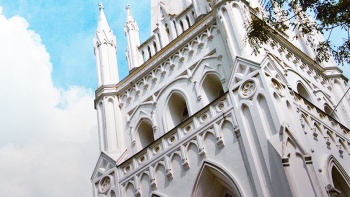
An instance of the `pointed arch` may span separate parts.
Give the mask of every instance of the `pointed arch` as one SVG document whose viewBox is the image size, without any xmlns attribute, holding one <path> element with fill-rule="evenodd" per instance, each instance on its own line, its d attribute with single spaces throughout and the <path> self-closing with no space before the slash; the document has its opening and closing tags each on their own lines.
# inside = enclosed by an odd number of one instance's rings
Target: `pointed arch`
<svg viewBox="0 0 350 197">
<path fill-rule="evenodd" d="M 129 182 L 125 185 L 124 196 L 125 197 L 135 196 L 135 192 L 136 190 L 134 184 L 135 183 Z"/>
<path fill-rule="evenodd" d="M 140 175 L 139 184 L 140 182 L 139 186 L 140 184 L 140 190 L 141 196 L 150 196 L 152 191 L 151 186 L 151 179 L 148 173 L 144 173 Z"/>
<path fill-rule="evenodd" d="M 349 151 L 345 143 L 347 143 L 345 141 L 340 138 L 338 141 L 339 141 L 339 143 L 346 152 L 347 153 L 349 154 Z"/>
<path fill-rule="evenodd" d="M 216 73 L 213 72 L 209 72 L 205 74 L 201 83 L 201 92 L 203 96 L 202 98 L 203 102 L 205 105 L 210 103 L 214 100 L 222 95 L 223 95 L 224 92 L 222 84 L 220 78 Z"/>
<path fill-rule="evenodd" d="M 241 191 L 235 181 L 229 173 L 225 171 L 217 165 L 205 161 L 202 166 L 197 176 L 192 192 L 192 197 L 199 197 L 222 196 L 227 196 L 238 197 L 242 196 Z"/>
<path fill-rule="evenodd" d="M 332 155 L 329 157 L 328 164 L 328 174 L 331 183 L 327 188 L 330 193 L 332 192 L 336 194 L 337 196 L 344 197 L 350 196 L 350 178 L 346 171 L 341 165 L 336 158 Z"/>
<path fill-rule="evenodd" d="M 333 112 L 333 110 L 327 103 L 325 104 L 324 105 L 324 112 L 328 115 L 337 120 L 339 120 L 337 115 L 336 114 L 334 110 Z"/>
<path fill-rule="evenodd" d="M 265 134 L 267 137 L 268 138 L 276 134 L 277 132 L 277 131 L 274 124 L 272 115 L 266 99 L 264 95 L 262 94 L 258 94 L 257 99 L 257 104 L 258 111 L 262 120 L 263 127 L 265 132 Z"/>
<path fill-rule="evenodd" d="M 113 190 L 111 190 L 110 193 L 110 197 L 116 197 L 116 192 Z"/>
<path fill-rule="evenodd" d="M 167 127 L 167 131 L 168 131 L 175 127 L 189 117 L 189 112 L 187 103 L 185 97 L 181 92 L 177 91 L 173 91 L 168 99 L 166 107 L 165 117 L 165 122 Z"/>
<path fill-rule="evenodd" d="M 305 87 L 300 81 L 297 85 L 297 90 L 298 94 L 302 96 L 302 97 L 310 102 L 312 102 L 312 101 L 311 97 L 309 93 Z"/>
<path fill-rule="evenodd" d="M 301 120 L 305 122 L 302 122 L 307 126 L 307 130 L 310 126 L 310 123 L 307 115 L 306 114 L 302 114 L 301 116 Z"/>
<path fill-rule="evenodd" d="M 154 141 L 154 137 L 153 132 L 152 123 L 149 119 L 143 118 L 142 118 L 136 128 L 136 146 L 138 151 L 143 149 L 149 145 Z"/>
<path fill-rule="evenodd" d="M 324 135 L 320 125 L 320 123 L 315 122 L 314 124 L 315 132 L 317 132 L 321 134 L 322 137 Z"/>
</svg>

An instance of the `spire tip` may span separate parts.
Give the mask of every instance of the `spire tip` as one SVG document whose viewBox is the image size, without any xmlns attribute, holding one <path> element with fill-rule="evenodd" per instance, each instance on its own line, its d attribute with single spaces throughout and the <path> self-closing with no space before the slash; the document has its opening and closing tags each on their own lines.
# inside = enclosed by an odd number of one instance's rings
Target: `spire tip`
<svg viewBox="0 0 350 197">
<path fill-rule="evenodd" d="M 104 9 L 104 7 L 101 1 L 98 5 L 99 7 L 99 9 L 100 11 Z"/>
</svg>

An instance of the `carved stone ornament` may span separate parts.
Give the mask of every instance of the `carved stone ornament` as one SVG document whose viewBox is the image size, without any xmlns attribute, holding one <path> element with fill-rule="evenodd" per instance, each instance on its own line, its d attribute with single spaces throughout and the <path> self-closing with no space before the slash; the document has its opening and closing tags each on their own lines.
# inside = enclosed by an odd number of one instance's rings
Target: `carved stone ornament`
<svg viewBox="0 0 350 197">
<path fill-rule="evenodd" d="M 99 189 L 100 193 L 105 193 L 110 189 L 112 180 L 111 177 L 112 176 L 106 176 L 102 178 L 99 183 Z"/>
<path fill-rule="evenodd" d="M 284 89 L 280 82 L 279 83 L 276 79 L 272 79 L 271 82 L 272 82 L 272 86 L 278 94 L 282 97 L 284 97 L 284 91 L 283 91 Z"/>
<path fill-rule="evenodd" d="M 241 84 L 240 88 L 239 89 L 239 94 L 241 98 L 246 99 L 247 99 L 253 96 L 255 93 L 257 89 L 258 84 L 256 80 L 252 79 L 249 79 L 247 80 Z"/>
</svg>

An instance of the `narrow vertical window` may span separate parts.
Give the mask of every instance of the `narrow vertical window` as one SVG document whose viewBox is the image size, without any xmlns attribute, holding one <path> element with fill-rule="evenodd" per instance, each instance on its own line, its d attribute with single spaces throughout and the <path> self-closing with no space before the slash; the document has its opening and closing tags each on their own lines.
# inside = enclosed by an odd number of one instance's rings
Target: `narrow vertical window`
<svg viewBox="0 0 350 197">
<path fill-rule="evenodd" d="M 202 99 L 204 103 L 204 104 L 208 104 L 214 100 L 219 97 L 224 93 L 221 82 L 219 78 L 216 74 L 207 74 L 204 79 L 202 83 L 202 90 L 201 88 Z"/>
<path fill-rule="evenodd" d="M 137 128 L 136 138 L 136 142 L 137 148 L 139 150 L 145 149 L 144 148 L 151 144 L 154 140 L 152 125 L 152 123 L 148 120 L 144 120 L 141 120 L 141 122 Z"/>
<path fill-rule="evenodd" d="M 299 95 L 300 95 L 304 98 L 310 102 L 312 102 L 311 98 L 308 92 L 304 86 L 300 83 L 298 83 L 297 87 L 297 91 Z"/>
<path fill-rule="evenodd" d="M 183 121 L 189 117 L 189 112 L 188 107 L 183 95 L 177 92 L 173 92 L 175 93 L 172 93 L 168 101 L 167 107 L 166 110 L 165 121 L 167 125 L 167 129 L 170 130 L 175 127 Z"/>
</svg>

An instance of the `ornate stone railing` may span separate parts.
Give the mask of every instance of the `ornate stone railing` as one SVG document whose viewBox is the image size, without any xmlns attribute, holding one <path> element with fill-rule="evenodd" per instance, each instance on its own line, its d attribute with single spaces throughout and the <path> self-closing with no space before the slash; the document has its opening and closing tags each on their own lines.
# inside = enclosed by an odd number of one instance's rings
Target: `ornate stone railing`
<svg viewBox="0 0 350 197">
<path fill-rule="evenodd" d="M 140 45 L 139 50 L 142 56 L 143 60 L 143 62 L 145 62 L 153 56 L 164 47 L 164 46 L 169 43 L 161 43 L 160 33 L 158 28 L 157 28 L 153 31 L 153 35 L 143 43 Z M 192 5 L 185 10 L 177 16 L 175 17 L 171 17 L 171 21 L 173 22 L 176 29 L 176 37 L 184 32 L 195 23 L 195 17 Z"/>
<path fill-rule="evenodd" d="M 177 16 L 174 19 L 176 25 L 177 35 L 179 35 L 183 33 L 184 32 L 195 23 L 195 16 L 193 8 L 193 6 L 191 5 L 185 10 Z"/>
<path fill-rule="evenodd" d="M 212 133 L 216 138 L 216 145 L 221 149 L 224 145 L 222 137 L 216 125 L 221 120 L 225 117 L 230 116 L 232 107 L 232 103 L 230 101 L 228 92 L 226 93 L 190 117 L 173 129 L 171 130 L 148 146 L 125 161 L 118 166 L 120 178 L 120 182 L 123 186 L 136 176 L 142 175 L 143 173 L 147 173 L 151 178 L 151 182 L 154 175 L 154 167 L 160 163 L 165 167 L 166 173 L 165 175 L 170 179 L 172 178 L 172 172 L 170 163 L 171 158 L 175 155 L 180 156 L 183 168 L 188 169 L 189 167 L 189 163 L 187 157 L 187 146 L 191 143 L 195 144 L 198 149 L 198 154 L 202 157 L 206 157 L 206 151 L 203 145 L 203 141 L 202 137 L 208 132 Z"/>
<path fill-rule="evenodd" d="M 156 53 L 160 50 L 161 46 L 159 46 L 159 40 L 156 40 L 156 36 L 154 35 L 153 34 L 150 38 L 140 45 L 139 50 L 142 56 L 143 60 L 143 62 L 145 62 L 149 59 Z"/>
<path fill-rule="evenodd" d="M 323 137 L 325 140 L 327 147 L 330 148 L 331 140 L 339 148 L 339 152 L 342 154 L 344 149 L 349 151 L 350 145 L 350 129 L 328 114 L 320 109 L 297 93 L 290 89 L 290 93 L 294 98 L 295 103 L 298 111 L 297 111 L 301 116 L 300 120 L 303 128 L 305 128 L 305 124 L 309 124 L 310 129 L 312 133 L 314 139 L 316 140 L 321 137 L 318 132 L 315 126 L 316 124 L 323 132 Z M 302 116 L 303 117 L 307 118 L 311 123 L 306 123 L 302 120 Z"/>
</svg>

